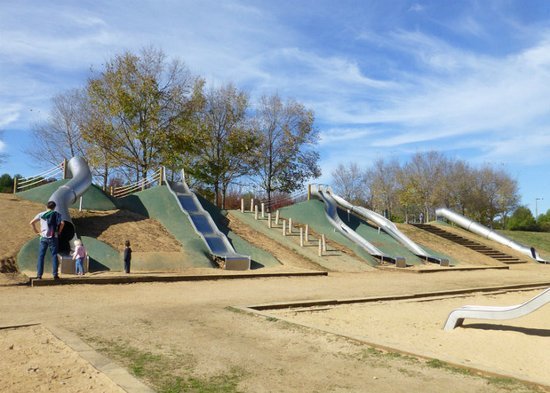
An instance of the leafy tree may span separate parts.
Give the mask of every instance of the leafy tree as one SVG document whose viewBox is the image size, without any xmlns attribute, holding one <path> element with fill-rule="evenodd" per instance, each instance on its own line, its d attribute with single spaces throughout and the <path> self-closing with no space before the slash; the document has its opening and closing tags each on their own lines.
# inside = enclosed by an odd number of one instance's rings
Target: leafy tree
<svg viewBox="0 0 550 393">
<path fill-rule="evenodd" d="M 164 52 L 151 48 L 145 48 L 138 55 L 128 52 L 116 56 L 105 64 L 104 70 L 88 81 L 87 87 L 89 116 L 83 130 L 86 140 L 101 147 L 120 164 L 136 172 L 136 180 L 146 177 L 149 170 L 160 163 L 162 155 L 162 148 L 166 146 L 166 137 L 179 127 L 182 117 L 187 114 L 186 108 L 194 85 L 197 81 L 183 64 L 176 60 L 168 64 Z"/>
<path fill-rule="evenodd" d="M 548 232 L 550 232 L 550 208 L 546 213 L 542 214 L 540 214 L 537 218 L 537 223 L 539 226 L 541 231 Z"/>
<path fill-rule="evenodd" d="M 333 182 L 332 182 L 335 192 L 352 203 L 360 205 L 364 205 L 369 195 L 367 182 L 366 171 L 362 170 L 356 163 L 350 163 L 346 165 L 339 164 L 336 169 L 332 172 Z"/>
<path fill-rule="evenodd" d="M 513 213 L 508 221 L 507 225 L 507 229 L 511 230 L 520 231 L 538 231 L 539 229 L 530 209 L 525 206 L 518 206 Z"/>
<path fill-rule="evenodd" d="M 14 179 L 8 174 L 6 173 L 0 176 L 0 192 L 4 193 L 8 193 L 13 192 Z"/>
<path fill-rule="evenodd" d="M 318 140 L 318 133 L 314 127 L 314 113 L 303 105 L 293 100 L 283 102 L 277 94 L 270 96 L 263 96 L 260 100 L 254 121 L 255 128 L 260 134 L 261 142 L 257 156 L 257 168 L 256 175 L 259 181 L 259 185 L 266 195 L 270 207 L 273 192 L 292 193 L 300 188 L 309 179 L 318 177 L 322 174 L 318 165 L 319 153 L 313 149 Z"/>
<path fill-rule="evenodd" d="M 202 109 L 197 113 L 198 118 L 195 124 L 199 125 L 195 132 L 193 143 L 188 144 L 187 149 L 195 154 L 189 171 L 194 177 L 213 188 L 216 205 L 225 208 L 225 199 L 229 185 L 238 178 L 250 173 L 253 160 L 254 152 L 258 144 L 258 138 L 247 122 L 248 96 L 244 92 L 237 90 L 233 85 L 229 84 L 216 89 L 210 89 L 204 96 Z"/>
</svg>

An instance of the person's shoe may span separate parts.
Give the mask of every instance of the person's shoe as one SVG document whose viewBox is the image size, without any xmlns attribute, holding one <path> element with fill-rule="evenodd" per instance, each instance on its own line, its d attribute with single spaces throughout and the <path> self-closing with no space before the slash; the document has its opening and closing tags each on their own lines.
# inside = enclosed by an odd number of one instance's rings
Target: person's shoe
<svg viewBox="0 0 550 393">
<path fill-rule="evenodd" d="M 41 276 L 37 276 L 37 277 L 32 278 L 35 280 L 40 280 L 43 278 Z"/>
<path fill-rule="evenodd" d="M 55 280 L 60 280 L 60 277 L 58 275 L 54 275 L 53 278 Z"/>
</svg>

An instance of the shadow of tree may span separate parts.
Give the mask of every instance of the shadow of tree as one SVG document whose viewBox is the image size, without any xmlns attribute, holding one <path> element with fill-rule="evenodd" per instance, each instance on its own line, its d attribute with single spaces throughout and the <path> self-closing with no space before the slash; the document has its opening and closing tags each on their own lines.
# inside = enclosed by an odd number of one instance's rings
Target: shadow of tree
<svg viewBox="0 0 550 393">
<path fill-rule="evenodd" d="M 98 237 L 112 225 L 140 221 L 148 218 L 143 216 L 142 215 L 125 210 L 119 210 L 114 213 L 100 216 L 94 216 L 75 218 L 72 220 L 77 230 L 78 236 L 86 236 L 94 238 Z"/>
</svg>

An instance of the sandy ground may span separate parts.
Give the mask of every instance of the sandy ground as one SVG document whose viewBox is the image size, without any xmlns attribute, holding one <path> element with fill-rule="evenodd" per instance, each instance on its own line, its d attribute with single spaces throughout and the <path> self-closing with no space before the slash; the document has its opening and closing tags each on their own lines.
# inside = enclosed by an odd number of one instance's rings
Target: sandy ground
<svg viewBox="0 0 550 393">
<path fill-rule="evenodd" d="M 0 392 L 47 392 L 70 393 L 98 392 L 113 393 L 120 393 L 124 391 L 103 374 L 94 368 L 44 327 L 40 326 L 32 326 L 20 328 L 0 330 L 0 349 L 2 353 L 0 360 L 0 369 L 2 373 L 0 380 Z"/>
<path fill-rule="evenodd" d="M 366 304 L 357 304 L 318 309 L 314 311 L 304 309 L 297 311 L 275 311 L 270 313 L 305 325 L 319 327 L 323 330 L 355 338 L 375 344 L 463 365 L 529 380 L 550 386 L 550 375 L 547 367 L 550 351 L 550 307 L 542 308 L 533 313 L 515 320 L 497 321 L 467 319 L 462 327 L 455 328 L 452 332 L 442 330 L 442 326 L 450 311 L 465 305 L 508 306 L 522 303 L 541 293 L 541 289 L 534 291 L 510 292 L 502 294 L 481 294 L 432 300 L 385 301 Z"/>
<path fill-rule="evenodd" d="M 424 363 L 372 354 L 366 345 L 315 329 L 302 328 L 277 320 L 231 310 L 232 306 L 304 300 L 339 299 L 513 284 L 545 280 L 550 283 L 550 268 L 535 265 L 523 266 L 511 271 L 487 271 L 440 273 L 424 275 L 385 272 L 359 273 L 332 273 L 327 277 L 261 279 L 101 286 L 77 285 L 54 287 L 0 287 L 0 326 L 37 322 L 56 325 L 80 335 L 91 345 L 100 348 L 118 345 L 173 359 L 173 366 L 185 374 L 203 378 L 223 375 L 230 370 L 239 370 L 238 392 L 362 392 L 366 391 L 403 392 L 487 392 L 530 391 L 514 385 L 510 387 L 493 384 L 482 378 L 454 373 L 444 369 L 427 367 Z M 449 334 L 439 330 L 451 308 L 470 301 L 462 298 L 447 300 L 439 306 L 437 302 L 384 305 L 375 305 L 376 315 L 367 313 L 355 328 L 362 332 L 370 331 L 369 317 L 375 331 L 391 340 L 397 315 L 409 313 L 405 335 L 411 338 L 403 347 L 413 352 L 432 351 L 436 358 L 454 357 L 462 361 L 481 362 L 468 351 L 468 357 L 463 358 L 460 352 L 451 353 L 447 342 L 464 342 L 477 351 L 484 351 L 486 341 L 510 343 L 540 343 L 540 337 L 527 331 L 547 331 L 547 314 L 537 313 L 517 325 L 506 322 L 505 326 L 519 326 L 525 330 L 490 328 L 462 328 Z M 499 369 L 506 370 L 509 360 L 493 350 L 489 356 Z M 547 369 L 539 363 L 524 363 L 521 367 Z M 342 324 L 352 327 L 357 322 L 354 318 Z M 408 311 L 400 309 L 394 311 L 393 307 L 409 307 Z M 326 329 L 323 321 L 318 321 L 319 328 Z M 516 373 L 526 376 L 519 368 Z"/>
</svg>

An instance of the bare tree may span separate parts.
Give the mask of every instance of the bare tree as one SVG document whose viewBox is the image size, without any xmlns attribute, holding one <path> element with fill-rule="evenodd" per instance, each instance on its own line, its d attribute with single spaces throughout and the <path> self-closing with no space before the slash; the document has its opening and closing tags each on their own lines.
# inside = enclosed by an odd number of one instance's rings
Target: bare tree
<svg viewBox="0 0 550 393">
<path fill-rule="evenodd" d="M 400 168 L 399 161 L 394 160 L 387 162 L 383 159 L 377 159 L 374 163 L 367 171 L 367 179 L 370 191 L 371 206 L 373 210 L 378 211 L 384 214 L 389 218 L 393 215 L 399 203 L 398 199 L 399 183 L 398 183 Z"/>
<path fill-rule="evenodd" d="M 366 171 L 361 168 L 355 162 L 351 162 L 346 165 L 341 163 L 333 170 L 332 175 L 333 180 L 332 185 L 336 193 L 354 204 L 365 205 L 369 196 L 369 194 Z"/>
<path fill-rule="evenodd" d="M 57 95 L 52 98 L 52 106 L 48 120 L 34 124 L 32 128 L 33 137 L 35 141 L 25 152 L 38 162 L 48 162 L 54 165 L 60 163 L 64 159 L 69 159 L 77 155 L 81 156 L 85 155 L 84 141 L 82 137 L 80 125 L 83 112 L 83 103 L 85 100 L 85 92 L 80 89 L 73 89 Z"/>
</svg>

